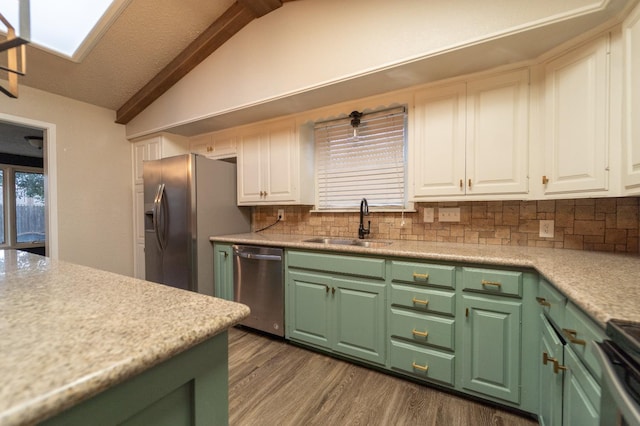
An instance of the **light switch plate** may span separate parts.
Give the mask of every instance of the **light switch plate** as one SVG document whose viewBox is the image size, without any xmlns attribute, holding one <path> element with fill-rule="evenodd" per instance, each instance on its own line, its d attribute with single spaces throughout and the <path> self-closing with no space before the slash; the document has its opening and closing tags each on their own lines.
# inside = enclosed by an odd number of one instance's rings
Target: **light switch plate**
<svg viewBox="0 0 640 426">
<path fill-rule="evenodd" d="M 543 238 L 553 238 L 554 236 L 554 221 L 552 220 L 540 220 L 539 236 Z"/>
<path fill-rule="evenodd" d="M 460 210 L 459 206 L 454 208 L 438 208 L 438 218 L 439 222 L 460 222 Z"/>
<path fill-rule="evenodd" d="M 425 208 L 424 211 L 424 222 L 427 223 L 433 223 L 434 221 L 434 208 Z"/>
</svg>

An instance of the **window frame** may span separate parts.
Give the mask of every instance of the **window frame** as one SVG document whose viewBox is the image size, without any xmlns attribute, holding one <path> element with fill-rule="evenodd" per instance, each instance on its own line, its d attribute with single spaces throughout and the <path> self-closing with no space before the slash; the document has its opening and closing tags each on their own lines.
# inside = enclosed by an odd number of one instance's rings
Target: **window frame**
<svg viewBox="0 0 640 426">
<path fill-rule="evenodd" d="M 16 249 L 45 247 L 48 239 L 47 224 L 47 211 L 46 207 L 47 203 L 46 188 L 45 184 L 44 203 L 45 207 L 45 237 L 43 241 L 17 243 L 17 215 L 16 208 L 17 206 L 15 188 L 15 174 L 21 172 L 42 174 L 46 180 L 44 168 L 7 164 L 0 164 L 0 170 L 2 170 L 3 176 L 2 184 L 3 188 L 2 195 L 3 199 L 4 221 L 4 229 L 5 239 L 4 243 L 0 243 L 0 249 Z"/>
<path fill-rule="evenodd" d="M 367 116 L 383 114 L 387 112 L 390 114 L 403 114 L 404 118 L 403 122 L 402 159 L 403 199 L 402 206 L 381 206 L 369 205 L 369 210 L 373 212 L 408 212 L 415 211 L 413 202 L 410 201 L 409 186 L 409 167 L 408 160 L 410 120 L 409 105 L 405 104 L 393 104 L 393 106 L 372 110 L 365 110 L 361 118 L 363 123 L 367 121 Z M 320 181 L 318 148 L 316 136 L 317 128 L 324 125 L 330 125 L 334 124 L 338 125 L 348 123 L 352 117 L 344 113 L 337 118 L 328 120 L 319 120 L 313 123 L 313 139 L 315 156 L 314 165 L 315 206 L 310 212 L 319 213 L 326 213 L 353 212 L 359 210 L 360 201 L 354 202 L 354 206 L 344 207 L 324 208 L 320 207 Z M 366 190 L 362 195 L 363 198 L 367 198 Z"/>
</svg>

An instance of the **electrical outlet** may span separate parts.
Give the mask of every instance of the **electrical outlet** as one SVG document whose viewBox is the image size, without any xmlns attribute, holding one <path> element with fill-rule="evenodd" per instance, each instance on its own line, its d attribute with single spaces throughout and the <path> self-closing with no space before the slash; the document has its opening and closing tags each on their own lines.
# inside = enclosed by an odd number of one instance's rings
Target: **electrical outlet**
<svg viewBox="0 0 640 426">
<path fill-rule="evenodd" d="M 285 220 L 284 209 L 278 209 L 277 212 L 278 217 L 280 221 L 284 221 Z"/>
<path fill-rule="evenodd" d="M 459 206 L 454 208 L 438 208 L 438 222 L 460 222 L 460 210 Z"/>
<path fill-rule="evenodd" d="M 554 221 L 552 220 L 540 220 L 539 236 L 543 238 L 553 238 L 554 236 Z"/>
<path fill-rule="evenodd" d="M 424 208 L 424 222 L 427 223 L 433 223 L 434 221 L 434 208 Z"/>
</svg>

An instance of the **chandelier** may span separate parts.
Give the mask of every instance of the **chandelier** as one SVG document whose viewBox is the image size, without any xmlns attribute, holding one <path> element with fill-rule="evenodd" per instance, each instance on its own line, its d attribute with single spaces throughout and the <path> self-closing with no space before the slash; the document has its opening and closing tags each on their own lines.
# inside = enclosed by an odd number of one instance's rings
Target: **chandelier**
<svg viewBox="0 0 640 426">
<path fill-rule="evenodd" d="M 0 70 L 7 72 L 7 77 L 8 85 L 5 87 L 0 84 L 0 91 L 10 97 L 14 98 L 18 98 L 18 76 L 24 76 L 26 72 L 26 45 L 30 39 L 30 13 L 29 0 L 16 0 L 19 2 L 18 17 L 19 15 L 18 32 L 0 12 L 0 30 L 4 25 L 6 28 L 6 39 L 0 42 L 0 54 L 6 53 L 6 66 L 0 64 Z"/>
</svg>

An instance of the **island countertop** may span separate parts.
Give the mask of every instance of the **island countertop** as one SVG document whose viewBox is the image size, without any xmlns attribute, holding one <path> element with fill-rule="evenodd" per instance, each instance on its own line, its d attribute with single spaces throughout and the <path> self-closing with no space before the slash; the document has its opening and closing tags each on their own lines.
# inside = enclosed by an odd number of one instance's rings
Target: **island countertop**
<svg viewBox="0 0 640 426">
<path fill-rule="evenodd" d="M 503 246 L 399 240 L 393 240 L 390 245 L 372 248 L 349 245 L 323 244 L 304 241 L 315 237 L 306 235 L 245 233 L 210 237 L 211 241 L 218 242 L 275 246 L 315 250 L 325 250 L 337 252 L 422 259 L 427 260 L 480 264 L 510 267 L 522 267 L 535 269 L 588 314 L 604 328 L 607 321 L 614 318 L 640 322 L 640 258 L 636 255 L 612 254 L 608 253 L 565 249 L 554 249 L 512 246 Z"/>
<path fill-rule="evenodd" d="M 0 425 L 32 424 L 50 417 L 140 373 L 224 331 L 249 315 L 249 309 L 244 305 L 145 281 L 13 250 L 0 251 L 0 375 L 2 382 L 0 393 Z"/>
</svg>

